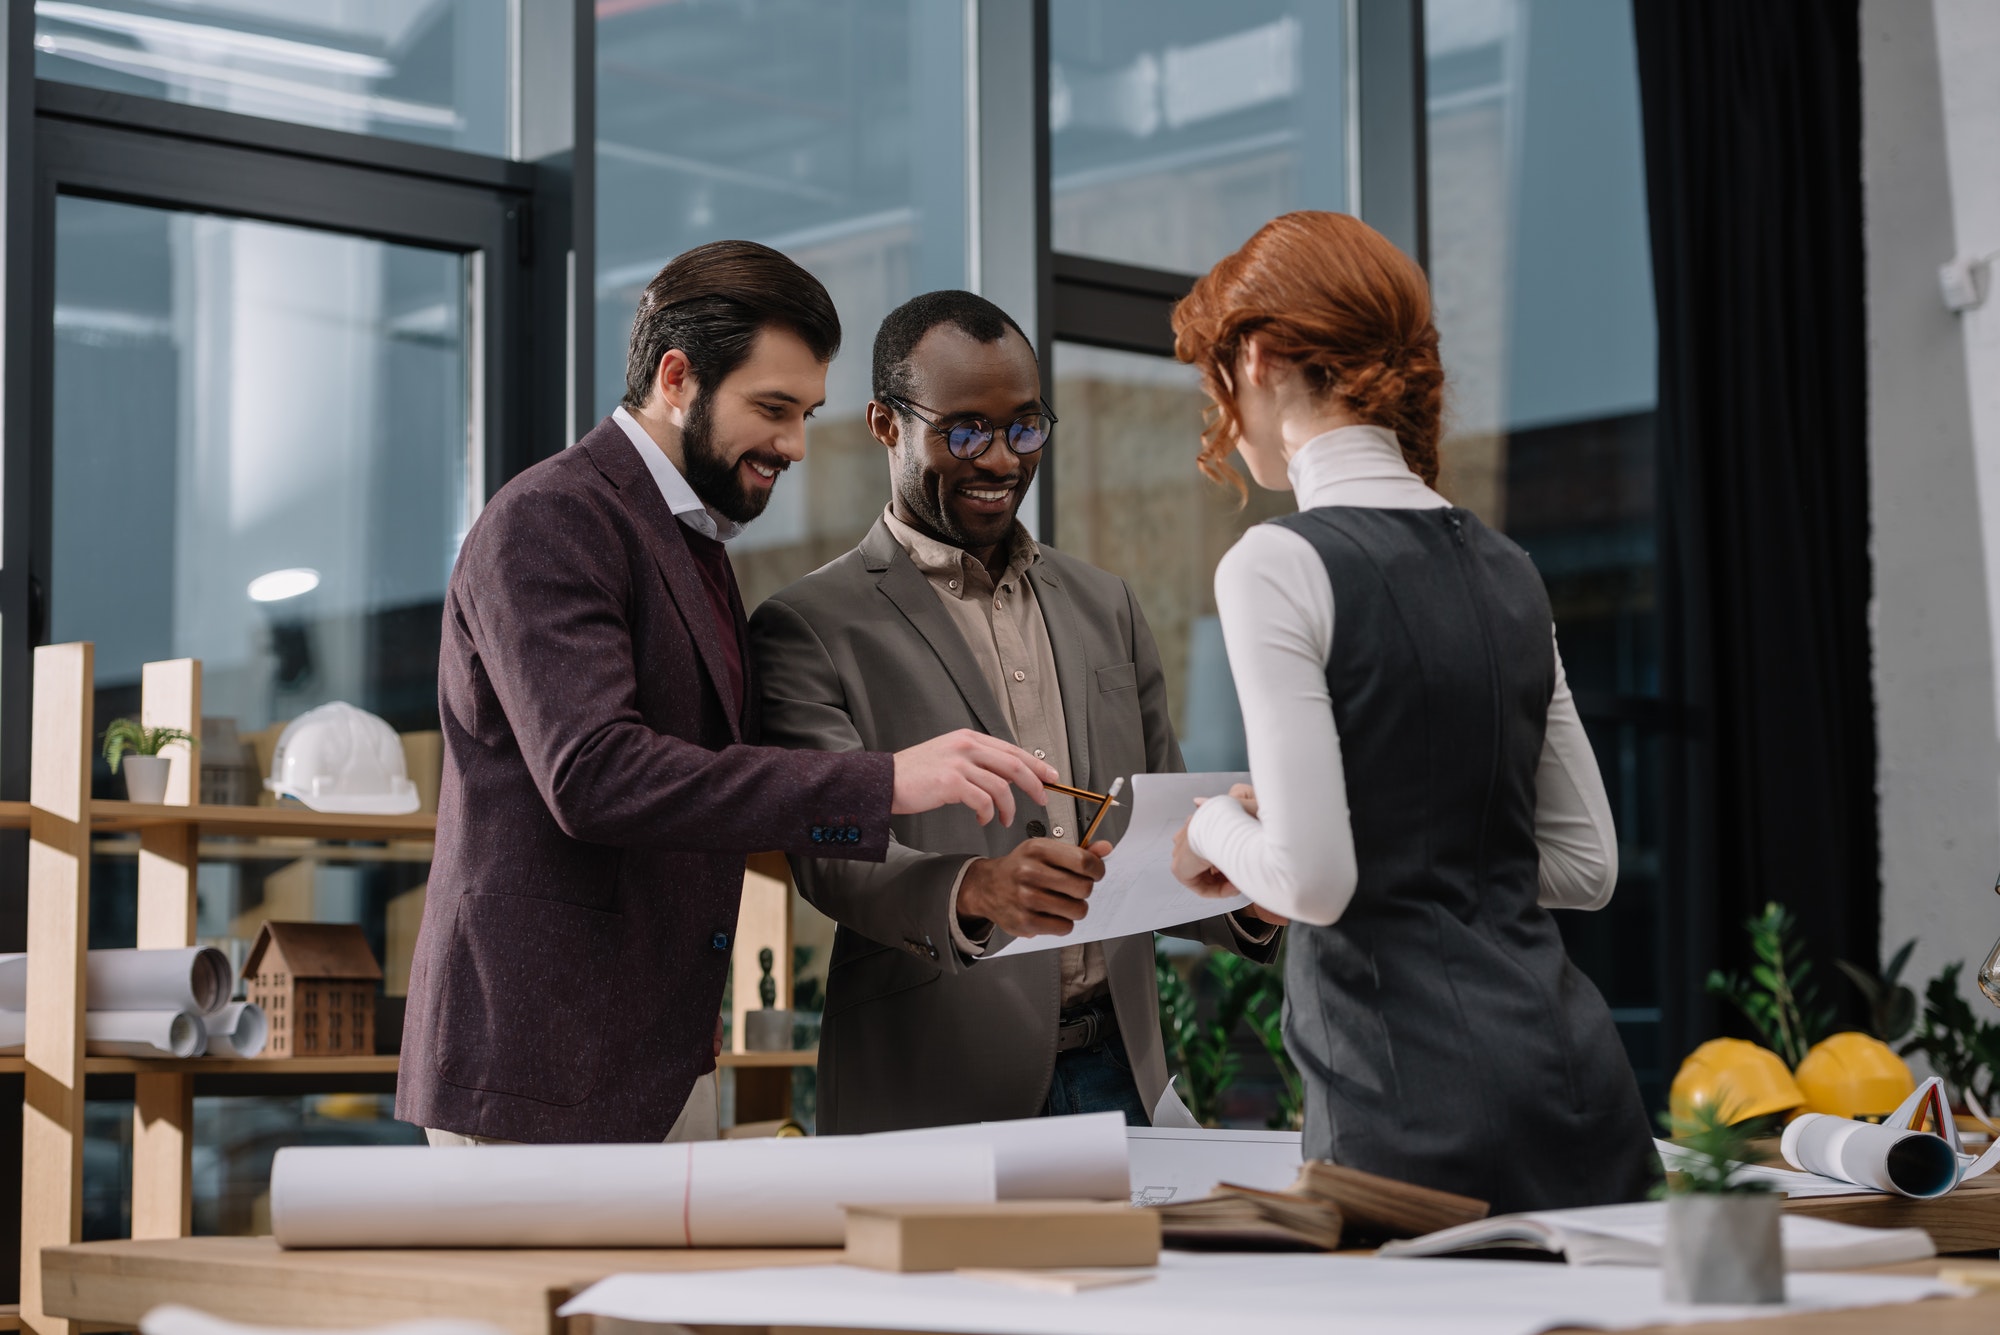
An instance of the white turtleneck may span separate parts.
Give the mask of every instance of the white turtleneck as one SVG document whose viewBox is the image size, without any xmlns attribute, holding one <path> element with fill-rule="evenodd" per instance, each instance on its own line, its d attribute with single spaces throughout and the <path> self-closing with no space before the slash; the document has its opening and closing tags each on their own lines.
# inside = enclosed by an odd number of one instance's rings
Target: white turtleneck
<svg viewBox="0 0 2000 1335">
<path fill-rule="evenodd" d="M 1218 612 L 1243 716 L 1259 815 L 1251 817 L 1234 798 L 1212 798 L 1195 814 L 1189 828 L 1189 845 L 1256 903 L 1298 921 L 1325 926 L 1341 918 L 1356 888 L 1357 868 L 1340 746 L 1326 680 L 1335 624 L 1333 593 L 1325 565 L 1307 539 L 1283 527 L 1261 524 L 1249 530 L 1220 561 L 1214 581 Z M 1557 655 L 1544 747 L 1536 776 L 1535 832 L 1540 850 L 1540 904 L 1594 910 L 1609 901 L 1617 878 L 1615 831 L 1603 783 Z M 1308 442 L 1291 460 L 1287 471 L 1300 509 L 1334 506 L 1392 509 L 1442 508 L 1450 504 L 1409 470 L 1392 431 L 1359 425 L 1328 432 Z"/>
</svg>

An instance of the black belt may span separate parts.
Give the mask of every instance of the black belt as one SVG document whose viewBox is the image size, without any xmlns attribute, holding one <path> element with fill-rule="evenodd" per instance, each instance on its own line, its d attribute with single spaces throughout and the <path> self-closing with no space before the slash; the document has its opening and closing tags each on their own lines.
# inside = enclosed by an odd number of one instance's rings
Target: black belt
<svg viewBox="0 0 2000 1335">
<path fill-rule="evenodd" d="M 1119 1031 L 1115 1009 L 1107 1002 L 1093 1002 L 1060 1012 L 1057 1039 L 1057 1053 L 1079 1050 L 1093 1050 L 1103 1045 Z"/>
</svg>

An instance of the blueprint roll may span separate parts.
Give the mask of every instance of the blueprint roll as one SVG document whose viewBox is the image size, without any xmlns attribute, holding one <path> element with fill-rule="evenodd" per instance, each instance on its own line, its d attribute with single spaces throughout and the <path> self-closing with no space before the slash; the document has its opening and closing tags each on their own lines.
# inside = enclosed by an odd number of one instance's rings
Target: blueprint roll
<svg viewBox="0 0 2000 1335">
<path fill-rule="evenodd" d="M 836 1247 L 845 1243 L 844 1206 L 889 1203 L 983 1203 L 995 1200 L 993 1152 L 984 1145 L 919 1146 L 876 1142 L 861 1136 L 629 1145 L 542 1145 L 435 1148 L 419 1146 L 286 1147 L 274 1157 L 270 1187 L 273 1233 L 285 1248 Z"/>
<path fill-rule="evenodd" d="M 89 1055 L 152 1058 L 185 1058 L 203 1055 L 207 1037 L 201 1016 L 187 1011 L 92 1011 L 85 1014 L 86 1051 Z"/>
<path fill-rule="evenodd" d="M 86 1010 L 111 1012 L 190 1011 L 198 1015 L 210 1014 L 229 1002 L 235 975 L 226 955 L 210 946 L 162 949 L 105 949 L 88 951 Z M 24 1011 L 26 1007 L 27 955 L 0 954 L 0 1010 Z"/>
<path fill-rule="evenodd" d="M 202 1017 L 207 1036 L 207 1055 L 228 1058 L 256 1058 L 262 1053 L 268 1038 L 268 1021 L 261 1007 L 251 1002 L 232 1002 L 213 1014 Z"/>
<path fill-rule="evenodd" d="M 1786 1127 L 1781 1143 L 1782 1156 L 1795 1168 L 1916 1199 L 1929 1199 L 1948 1193 L 1959 1181 L 1960 1167 L 1956 1153 L 1945 1139 L 1935 1134 L 1866 1123 L 1829 1115 L 1804 1113 Z"/>
<path fill-rule="evenodd" d="M 1103 1112 L 877 1133 L 858 1138 L 882 1144 L 918 1146 L 985 1146 L 993 1153 L 998 1199 L 1080 1199 L 1125 1200 L 1130 1196 L 1130 1148 L 1122 1113 Z"/>
</svg>

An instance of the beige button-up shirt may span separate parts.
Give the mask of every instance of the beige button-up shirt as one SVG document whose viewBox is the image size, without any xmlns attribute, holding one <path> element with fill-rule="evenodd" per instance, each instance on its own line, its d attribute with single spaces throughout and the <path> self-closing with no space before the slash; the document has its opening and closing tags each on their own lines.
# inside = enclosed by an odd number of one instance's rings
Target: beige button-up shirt
<svg viewBox="0 0 2000 1335">
<path fill-rule="evenodd" d="M 966 642 L 1013 731 L 1015 742 L 1056 769 L 1063 783 L 1072 784 L 1066 720 L 1052 648 L 1036 594 L 1025 573 L 1039 558 L 1039 546 L 1018 522 L 1009 541 L 1008 563 L 997 581 L 971 554 L 916 531 L 889 512 L 884 515 L 886 527 L 928 582 Z M 1093 944 L 1059 949 L 1063 1004 L 1067 1007 L 1106 992 L 1106 972 L 1101 945 Z M 1073 798 L 1050 792 L 1046 824 L 1048 837 L 1075 842 L 1082 832 Z M 957 913 L 957 888 L 954 884 L 949 915 L 954 944 L 967 957 L 978 958 L 988 942 L 971 938 L 962 930 Z"/>
</svg>

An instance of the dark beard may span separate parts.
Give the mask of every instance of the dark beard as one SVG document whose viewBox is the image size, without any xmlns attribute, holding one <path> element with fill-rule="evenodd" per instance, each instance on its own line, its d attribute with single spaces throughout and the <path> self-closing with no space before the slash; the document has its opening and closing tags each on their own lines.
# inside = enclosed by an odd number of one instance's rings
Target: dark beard
<svg viewBox="0 0 2000 1335">
<path fill-rule="evenodd" d="M 751 492 L 742 482 L 737 466 L 743 458 L 727 459 L 713 439 L 710 392 L 705 388 L 698 391 L 682 429 L 682 449 L 686 481 L 699 499 L 717 514 L 734 523 L 745 524 L 757 518 L 767 506 L 773 489 Z M 754 454 L 750 456 L 782 471 L 787 461 Z"/>
</svg>

